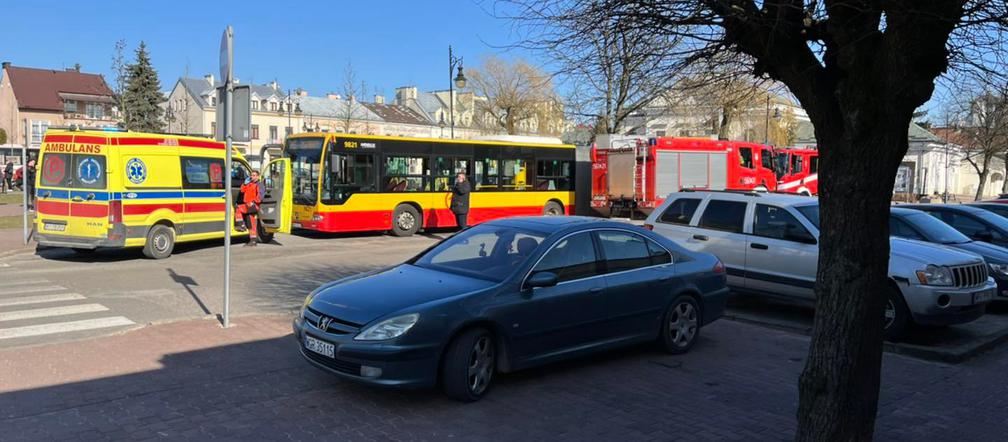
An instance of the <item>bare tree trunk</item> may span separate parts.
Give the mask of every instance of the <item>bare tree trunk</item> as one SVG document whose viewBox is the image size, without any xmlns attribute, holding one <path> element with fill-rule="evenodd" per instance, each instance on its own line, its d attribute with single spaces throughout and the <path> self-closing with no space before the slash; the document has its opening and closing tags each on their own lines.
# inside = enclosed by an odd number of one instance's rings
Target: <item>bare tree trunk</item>
<svg viewBox="0 0 1008 442">
<path fill-rule="evenodd" d="M 880 379 L 885 296 L 892 283 L 888 278 L 889 244 L 888 222 L 892 187 L 898 165 L 908 147 L 905 124 L 894 123 L 859 133 L 849 133 L 840 118 L 820 118 L 815 123 L 822 164 L 819 177 L 821 181 L 820 208 L 821 229 L 816 287 L 816 318 L 808 358 L 800 380 L 800 397 L 797 441 L 846 440 L 871 440 L 876 416 Z M 859 161 L 854 158 L 872 158 L 872 161 Z M 904 121 L 898 117 L 889 121 Z"/>
<path fill-rule="evenodd" d="M 986 163 L 983 169 L 979 175 L 979 181 L 976 193 L 973 201 L 979 201 L 984 197 L 984 193 L 989 173 L 988 166 L 987 168 Z"/>
</svg>

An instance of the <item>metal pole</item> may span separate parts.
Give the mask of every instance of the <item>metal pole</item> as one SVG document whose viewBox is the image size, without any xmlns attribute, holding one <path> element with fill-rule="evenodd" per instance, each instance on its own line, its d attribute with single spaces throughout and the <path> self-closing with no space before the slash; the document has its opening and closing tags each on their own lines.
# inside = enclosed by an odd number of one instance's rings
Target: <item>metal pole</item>
<svg viewBox="0 0 1008 442">
<path fill-rule="evenodd" d="M 228 74 L 225 85 L 226 96 L 224 113 L 225 123 L 224 133 L 226 141 L 225 168 L 224 174 L 226 207 L 225 216 L 224 281 L 224 298 L 222 320 L 223 328 L 229 328 L 230 285 L 231 233 L 233 222 L 231 170 L 232 164 L 232 120 L 231 115 L 233 104 L 233 68 L 232 64 L 233 58 L 232 42 L 233 38 L 233 28 L 227 26 Z"/>
<path fill-rule="evenodd" d="M 769 116 L 770 106 L 770 98 L 769 93 L 766 100 L 766 109 L 765 128 L 765 132 L 764 145 L 769 144 L 769 122 L 770 114 Z"/>
<path fill-rule="evenodd" d="M 450 131 L 451 139 L 454 139 L 454 115 L 453 106 L 454 102 L 453 91 L 453 87 L 452 72 L 454 67 L 453 64 L 454 61 L 452 53 L 452 49 L 449 44 L 449 90 L 450 112 L 450 119 L 451 129 Z"/>
<path fill-rule="evenodd" d="M 30 143 L 31 136 L 30 131 L 30 123 L 28 119 L 25 119 L 25 142 L 22 148 L 22 182 L 23 204 L 23 245 L 27 246 L 29 238 L 28 221 L 29 202 L 28 189 L 29 189 L 27 173 L 27 150 Z"/>
</svg>

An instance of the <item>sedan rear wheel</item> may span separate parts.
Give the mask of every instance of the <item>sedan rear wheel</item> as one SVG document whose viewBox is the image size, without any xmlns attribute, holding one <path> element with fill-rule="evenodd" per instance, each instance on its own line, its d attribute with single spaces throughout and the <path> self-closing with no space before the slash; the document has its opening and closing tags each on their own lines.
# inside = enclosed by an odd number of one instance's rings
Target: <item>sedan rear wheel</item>
<svg viewBox="0 0 1008 442">
<path fill-rule="evenodd" d="M 493 376 L 496 370 L 496 345 L 492 335 L 486 329 L 476 328 L 465 332 L 450 343 L 444 358 L 441 373 L 441 381 L 443 389 L 448 396 L 459 401 L 472 402 L 480 399 L 489 390 Z"/>
<path fill-rule="evenodd" d="M 680 295 L 673 302 L 667 311 L 663 323 L 661 339 L 666 351 L 673 354 L 681 354 L 687 352 L 695 344 L 700 332 L 700 309 L 695 299 L 687 295 Z"/>
</svg>

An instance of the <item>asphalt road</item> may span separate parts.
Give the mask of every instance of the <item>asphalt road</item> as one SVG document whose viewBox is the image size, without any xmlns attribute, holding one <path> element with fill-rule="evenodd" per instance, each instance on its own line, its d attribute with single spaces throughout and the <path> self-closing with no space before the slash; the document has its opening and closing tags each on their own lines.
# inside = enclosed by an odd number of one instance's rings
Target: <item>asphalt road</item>
<svg viewBox="0 0 1008 442">
<path fill-rule="evenodd" d="M 147 260 L 136 249 L 103 251 L 82 255 L 63 249 L 40 249 L 34 255 L 26 254 L 0 259 L 0 348 L 61 342 L 114 333 L 148 324 L 219 315 L 223 308 L 223 248 L 218 241 L 178 245 L 174 256 L 164 260 Z M 379 234 L 351 235 L 278 235 L 276 243 L 247 248 L 237 241 L 232 247 L 231 315 L 287 312 L 300 306 L 306 294 L 322 283 L 347 275 L 401 262 L 446 236 L 451 232 L 425 234 L 403 239 Z"/>
</svg>

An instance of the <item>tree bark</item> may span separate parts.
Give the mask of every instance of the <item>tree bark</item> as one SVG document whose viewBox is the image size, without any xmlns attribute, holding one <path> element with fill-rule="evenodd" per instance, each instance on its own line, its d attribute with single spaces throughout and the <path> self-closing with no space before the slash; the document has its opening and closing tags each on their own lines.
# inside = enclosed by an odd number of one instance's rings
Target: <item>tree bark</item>
<svg viewBox="0 0 1008 442">
<path fill-rule="evenodd" d="M 821 165 L 819 179 L 822 184 L 820 199 L 821 238 L 816 288 L 816 317 L 808 358 L 800 380 L 800 397 L 797 440 L 871 440 L 876 416 L 882 351 L 885 295 L 892 283 L 888 278 L 889 244 L 888 222 L 892 187 L 898 165 L 908 147 L 906 128 L 900 119 L 870 132 L 850 133 L 845 131 L 842 120 L 820 119 L 816 123 L 816 137 L 820 145 Z"/>
<path fill-rule="evenodd" d="M 979 175 L 979 181 L 976 193 L 973 201 L 978 201 L 983 198 L 989 171 L 985 164 L 983 171 Z"/>
</svg>

